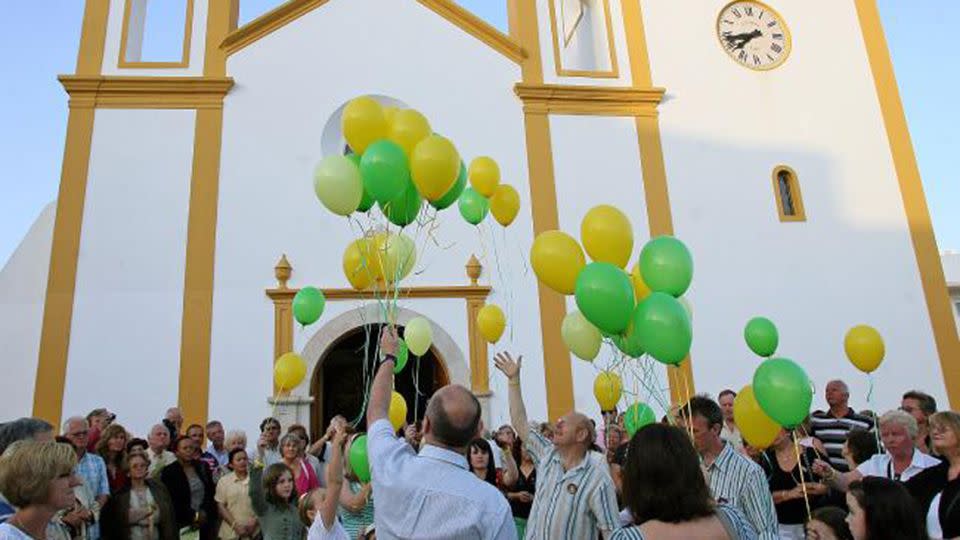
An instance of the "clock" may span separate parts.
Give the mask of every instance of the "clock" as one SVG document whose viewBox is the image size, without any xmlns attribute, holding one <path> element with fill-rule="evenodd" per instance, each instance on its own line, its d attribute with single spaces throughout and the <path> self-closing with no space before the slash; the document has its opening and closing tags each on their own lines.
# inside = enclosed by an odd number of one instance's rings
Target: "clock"
<svg viewBox="0 0 960 540">
<path fill-rule="evenodd" d="M 727 4 L 720 12 L 717 18 L 716 31 L 721 44 L 728 55 L 735 61 L 741 65 L 754 70 L 768 70 L 776 68 L 786 60 L 791 50 L 791 37 L 785 22 L 777 12 L 761 2 L 753 0 L 739 0 Z"/>
</svg>

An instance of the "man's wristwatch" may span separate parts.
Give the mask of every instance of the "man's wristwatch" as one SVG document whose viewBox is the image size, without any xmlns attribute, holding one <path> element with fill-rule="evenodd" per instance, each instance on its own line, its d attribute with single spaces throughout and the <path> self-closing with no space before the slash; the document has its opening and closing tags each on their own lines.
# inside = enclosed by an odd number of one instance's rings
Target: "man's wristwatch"
<svg viewBox="0 0 960 540">
<path fill-rule="evenodd" d="M 385 363 L 389 361 L 394 363 L 396 363 L 396 359 L 395 355 L 391 354 L 386 354 L 380 357 L 375 369 L 374 374 L 378 372 L 381 366 Z"/>
</svg>

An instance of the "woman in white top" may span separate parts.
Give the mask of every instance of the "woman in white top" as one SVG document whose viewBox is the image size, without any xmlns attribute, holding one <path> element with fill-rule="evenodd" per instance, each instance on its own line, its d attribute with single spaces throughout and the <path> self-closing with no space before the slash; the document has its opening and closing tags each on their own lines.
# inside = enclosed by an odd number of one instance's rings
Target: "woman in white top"
<svg viewBox="0 0 960 540">
<path fill-rule="evenodd" d="M 881 416 L 879 422 L 881 439 L 886 452 L 875 455 L 861 464 L 854 470 L 841 474 L 823 460 L 816 461 L 813 466 L 814 473 L 819 475 L 832 487 L 841 491 L 847 491 L 848 484 L 866 477 L 884 477 L 895 481 L 904 482 L 925 469 L 937 465 L 939 460 L 922 452 L 914 446 L 918 428 L 916 421 L 910 414 L 899 410 L 892 410 Z"/>
<path fill-rule="evenodd" d="M 8 447 L 0 460 L 0 490 L 11 504 L 18 508 L 15 514 L 0 526 L 0 540 L 28 540 L 45 537 L 48 524 L 58 511 L 72 507 L 74 503 L 73 488 L 83 482 L 73 471 L 77 461 L 76 453 L 69 445 L 53 442 L 20 441 Z"/>
</svg>

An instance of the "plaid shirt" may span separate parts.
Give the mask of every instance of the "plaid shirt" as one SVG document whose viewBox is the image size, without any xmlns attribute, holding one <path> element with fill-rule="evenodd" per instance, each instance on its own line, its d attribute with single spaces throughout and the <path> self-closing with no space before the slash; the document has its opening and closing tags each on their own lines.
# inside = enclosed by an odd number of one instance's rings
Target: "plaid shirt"
<svg viewBox="0 0 960 540">
<path fill-rule="evenodd" d="M 73 473 L 83 479 L 83 487 L 91 494 L 93 499 L 103 495 L 109 496 L 110 492 L 106 466 L 102 458 L 98 455 L 86 452 L 83 457 L 79 460 Z M 99 524 L 95 522 L 87 528 L 87 540 L 98 540 L 100 537 Z"/>
</svg>

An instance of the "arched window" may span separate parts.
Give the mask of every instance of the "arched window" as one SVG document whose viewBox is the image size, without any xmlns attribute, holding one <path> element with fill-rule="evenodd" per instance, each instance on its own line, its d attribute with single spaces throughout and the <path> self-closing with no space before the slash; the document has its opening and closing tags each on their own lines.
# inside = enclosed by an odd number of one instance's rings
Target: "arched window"
<svg viewBox="0 0 960 540">
<path fill-rule="evenodd" d="M 797 173 L 789 167 L 782 165 L 775 168 L 772 175 L 773 185 L 779 218 L 783 221 L 805 221 L 806 219 Z"/>
</svg>

